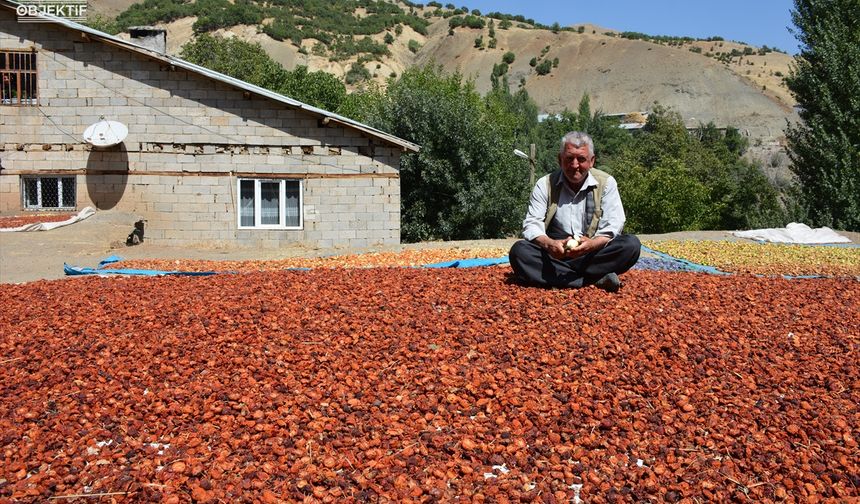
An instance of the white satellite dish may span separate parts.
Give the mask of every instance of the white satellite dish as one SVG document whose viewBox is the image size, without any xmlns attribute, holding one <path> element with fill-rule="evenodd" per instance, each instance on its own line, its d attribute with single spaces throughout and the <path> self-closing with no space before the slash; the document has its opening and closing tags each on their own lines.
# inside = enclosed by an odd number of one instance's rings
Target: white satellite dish
<svg viewBox="0 0 860 504">
<path fill-rule="evenodd" d="M 123 124 L 119 122 L 106 120 L 103 118 L 98 122 L 93 124 L 86 129 L 83 135 L 84 140 L 88 143 L 96 147 L 108 147 L 116 145 L 122 142 L 128 134 L 128 128 Z"/>
</svg>

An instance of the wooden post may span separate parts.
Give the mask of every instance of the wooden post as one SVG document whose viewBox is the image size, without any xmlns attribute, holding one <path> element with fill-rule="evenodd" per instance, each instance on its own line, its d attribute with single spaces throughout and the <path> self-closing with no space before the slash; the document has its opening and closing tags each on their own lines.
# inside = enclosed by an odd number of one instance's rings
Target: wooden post
<svg viewBox="0 0 860 504">
<path fill-rule="evenodd" d="M 535 177 L 536 155 L 536 147 L 534 143 L 530 144 L 529 153 L 530 175 L 529 181 L 530 181 L 529 187 L 533 187 L 535 183 Z"/>
</svg>

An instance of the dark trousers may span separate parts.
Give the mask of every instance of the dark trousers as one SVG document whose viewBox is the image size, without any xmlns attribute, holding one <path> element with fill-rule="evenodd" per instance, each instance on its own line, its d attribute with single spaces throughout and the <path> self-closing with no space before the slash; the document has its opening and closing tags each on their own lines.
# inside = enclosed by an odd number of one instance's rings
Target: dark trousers
<svg viewBox="0 0 860 504">
<path fill-rule="evenodd" d="M 601 250 L 573 259 L 564 260 L 553 258 L 537 244 L 521 239 L 513 245 L 508 256 L 513 270 L 519 279 L 529 283 L 553 287 L 568 287 L 577 288 L 592 284 L 608 273 L 621 274 L 628 271 L 639 259 L 641 243 L 635 235 L 621 234 L 613 239 Z"/>
</svg>

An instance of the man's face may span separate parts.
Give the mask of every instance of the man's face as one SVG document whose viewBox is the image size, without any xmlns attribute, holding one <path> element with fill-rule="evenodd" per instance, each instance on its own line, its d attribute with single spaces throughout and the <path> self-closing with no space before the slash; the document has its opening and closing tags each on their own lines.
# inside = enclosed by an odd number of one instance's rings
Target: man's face
<svg viewBox="0 0 860 504">
<path fill-rule="evenodd" d="M 559 155 L 559 163 L 564 175 L 571 187 L 578 190 L 586 179 L 588 175 L 588 171 L 592 166 L 595 158 L 589 154 L 587 146 L 577 147 L 570 144 L 566 144 L 563 151 Z"/>
</svg>

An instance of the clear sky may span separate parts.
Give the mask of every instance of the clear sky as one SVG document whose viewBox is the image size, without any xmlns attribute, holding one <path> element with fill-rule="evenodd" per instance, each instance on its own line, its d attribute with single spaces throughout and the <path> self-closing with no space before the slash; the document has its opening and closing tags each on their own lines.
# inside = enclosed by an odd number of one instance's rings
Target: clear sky
<svg viewBox="0 0 860 504">
<path fill-rule="evenodd" d="M 758 46 L 767 45 L 795 55 L 798 51 L 798 42 L 787 29 L 793 26 L 790 12 L 795 7 L 792 0 L 538 0 L 523 1 L 505 0 L 462 0 L 450 2 L 459 7 L 477 8 L 484 14 L 495 11 L 515 15 L 521 15 L 547 25 L 557 22 L 562 26 L 589 23 L 620 31 L 634 31 L 654 35 L 688 36 L 698 38 L 717 36 Z M 436 0 L 444 5 L 450 3 L 444 0 Z"/>
</svg>

